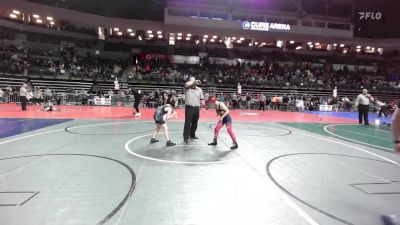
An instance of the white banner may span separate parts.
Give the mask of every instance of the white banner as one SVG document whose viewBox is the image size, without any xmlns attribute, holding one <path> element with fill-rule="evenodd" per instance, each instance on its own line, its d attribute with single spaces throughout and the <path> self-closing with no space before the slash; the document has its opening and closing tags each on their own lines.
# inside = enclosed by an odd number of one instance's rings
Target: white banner
<svg viewBox="0 0 400 225">
<path fill-rule="evenodd" d="M 109 98 L 105 98 L 95 97 L 94 100 L 94 105 L 106 106 L 110 106 L 111 104 L 111 97 Z"/>
<path fill-rule="evenodd" d="M 333 110 L 333 106 L 331 105 L 320 105 L 319 107 L 319 111 L 326 112 L 332 112 Z"/>
</svg>

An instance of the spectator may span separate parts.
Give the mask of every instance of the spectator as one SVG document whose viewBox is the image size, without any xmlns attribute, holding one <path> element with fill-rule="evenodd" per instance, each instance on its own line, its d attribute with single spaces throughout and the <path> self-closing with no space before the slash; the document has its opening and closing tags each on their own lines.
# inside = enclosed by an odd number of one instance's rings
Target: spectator
<svg viewBox="0 0 400 225">
<path fill-rule="evenodd" d="M 20 91 L 20 99 L 21 103 L 22 111 L 26 111 L 27 110 L 26 105 L 27 107 L 27 101 L 28 89 L 28 85 L 25 83 L 21 86 Z"/>
<path fill-rule="evenodd" d="M 263 93 L 261 93 L 259 99 L 260 111 L 263 110 L 261 111 L 265 111 L 266 97 Z"/>
<path fill-rule="evenodd" d="M 47 86 L 46 85 L 45 94 L 45 99 L 46 103 L 48 100 L 52 100 L 53 94 L 51 89 Z"/>
<path fill-rule="evenodd" d="M 35 90 L 34 93 L 33 103 L 37 105 L 41 103 L 43 101 L 43 97 L 42 90 L 41 91 L 39 87 L 35 87 L 34 90 Z"/>
</svg>

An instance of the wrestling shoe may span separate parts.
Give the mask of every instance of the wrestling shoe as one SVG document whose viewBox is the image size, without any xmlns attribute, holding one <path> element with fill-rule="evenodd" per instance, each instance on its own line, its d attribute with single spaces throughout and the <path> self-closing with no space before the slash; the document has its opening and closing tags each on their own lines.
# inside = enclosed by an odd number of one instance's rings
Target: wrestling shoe
<svg viewBox="0 0 400 225">
<path fill-rule="evenodd" d="M 238 144 L 235 142 L 234 142 L 232 147 L 230 149 L 234 150 L 238 148 Z"/>
<path fill-rule="evenodd" d="M 215 138 L 214 137 L 213 142 L 212 142 L 207 145 L 216 146 L 217 144 L 217 139 Z"/>
<path fill-rule="evenodd" d="M 176 145 L 177 144 L 171 141 L 167 141 L 166 145 L 167 147 Z"/>
<path fill-rule="evenodd" d="M 155 143 L 160 141 L 154 138 L 151 138 L 150 144 L 151 143 Z"/>
</svg>

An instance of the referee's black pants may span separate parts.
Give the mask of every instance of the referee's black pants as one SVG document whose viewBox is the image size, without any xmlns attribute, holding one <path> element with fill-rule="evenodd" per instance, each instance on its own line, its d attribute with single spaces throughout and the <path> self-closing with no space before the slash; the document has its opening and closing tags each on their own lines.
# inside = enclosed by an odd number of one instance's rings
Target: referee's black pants
<svg viewBox="0 0 400 225">
<path fill-rule="evenodd" d="M 135 98 L 134 105 L 135 106 L 133 106 L 137 114 L 138 112 L 139 114 L 139 108 L 140 100 L 136 100 Z"/>
<path fill-rule="evenodd" d="M 199 117 L 199 113 L 200 109 L 199 107 L 187 106 L 185 108 L 185 119 L 184 132 L 183 134 L 184 140 L 187 140 L 196 136 L 195 133 L 197 129 Z"/>
<path fill-rule="evenodd" d="M 265 102 L 264 101 L 260 101 L 260 111 L 263 110 L 261 111 L 265 111 Z"/>
<path fill-rule="evenodd" d="M 26 96 L 20 96 L 20 98 L 22 109 L 23 111 L 28 110 L 26 108 L 27 104 L 27 100 Z"/>
<path fill-rule="evenodd" d="M 365 125 L 369 125 L 368 116 L 369 109 L 369 105 L 360 105 L 362 104 L 358 105 L 359 117 L 359 124 L 362 124 L 364 118 L 364 121 Z"/>
</svg>

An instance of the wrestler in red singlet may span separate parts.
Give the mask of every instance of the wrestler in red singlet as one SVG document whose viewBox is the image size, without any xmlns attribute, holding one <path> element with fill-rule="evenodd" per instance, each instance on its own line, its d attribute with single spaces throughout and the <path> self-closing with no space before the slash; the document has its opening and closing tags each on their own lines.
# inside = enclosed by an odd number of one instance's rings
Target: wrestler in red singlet
<svg viewBox="0 0 400 225">
<path fill-rule="evenodd" d="M 236 138 L 232 130 L 232 119 L 230 115 L 229 114 L 229 110 L 224 103 L 217 101 L 217 100 L 214 96 L 210 98 L 210 103 L 214 104 L 217 113 L 220 117 L 220 119 L 214 131 L 214 137 L 213 142 L 209 143 L 209 145 L 217 145 L 217 140 L 219 133 L 220 129 L 226 124 L 227 130 L 233 142 L 233 147 L 232 145 L 231 149 L 235 149 L 239 148 L 237 143 Z"/>
</svg>

